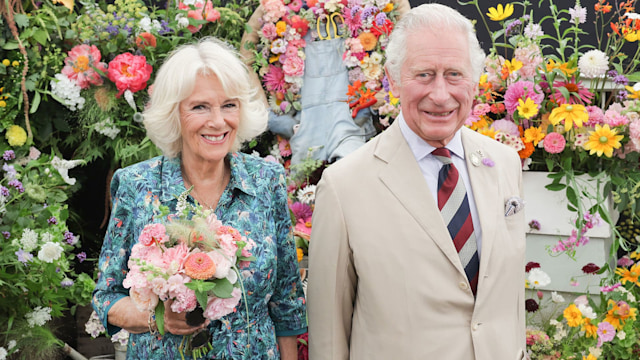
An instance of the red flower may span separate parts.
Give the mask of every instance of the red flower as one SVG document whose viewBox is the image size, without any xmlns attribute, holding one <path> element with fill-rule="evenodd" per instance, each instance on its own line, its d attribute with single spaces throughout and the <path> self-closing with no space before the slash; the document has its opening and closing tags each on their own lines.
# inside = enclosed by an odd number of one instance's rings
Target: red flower
<svg viewBox="0 0 640 360">
<path fill-rule="evenodd" d="M 301 37 L 305 36 L 309 28 L 309 23 L 307 19 L 303 18 L 298 15 L 295 15 L 288 19 L 288 21 L 289 25 L 293 28 L 299 33 Z"/>
<path fill-rule="evenodd" d="M 528 262 L 525 267 L 525 269 L 526 273 L 531 272 L 529 271 L 535 268 L 539 268 L 541 267 L 539 263 L 535 262 Z"/>
<path fill-rule="evenodd" d="M 391 33 L 394 27 L 394 23 L 390 20 L 386 19 L 384 24 L 381 26 L 377 25 L 374 21 L 374 23 L 371 29 L 371 33 L 372 33 L 377 37 L 378 37 L 383 34 L 388 35 Z"/>
<path fill-rule="evenodd" d="M 298 350 L 298 360 L 307 360 L 309 359 L 308 348 L 308 332 L 302 334 L 297 336 Z"/>
<path fill-rule="evenodd" d="M 214 22 L 218 20 L 221 16 L 218 10 L 213 7 L 213 3 L 207 0 L 205 5 L 201 2 L 196 2 L 194 6 L 195 6 L 195 10 L 191 10 L 191 7 L 181 2 L 178 4 L 178 8 L 182 10 L 188 10 L 187 16 L 196 20 L 205 20 L 210 22 Z M 197 26 L 189 25 L 187 28 L 192 34 L 198 32 L 202 28 L 202 24 Z"/>
<path fill-rule="evenodd" d="M 150 33 L 146 32 L 142 32 L 144 33 L 140 33 L 136 39 L 136 44 L 139 48 L 143 50 L 144 49 L 148 46 L 155 48 L 157 43 L 157 41 L 154 35 Z"/>
<path fill-rule="evenodd" d="M 538 304 L 534 299 L 527 299 L 525 302 L 525 307 L 527 312 L 531 312 L 531 313 L 535 312 L 539 309 L 539 305 Z"/>
<path fill-rule="evenodd" d="M 582 267 L 582 271 L 586 274 L 593 274 L 599 271 L 600 269 L 601 268 L 593 263 L 589 263 Z"/>
<path fill-rule="evenodd" d="M 118 97 L 122 95 L 127 90 L 134 92 L 144 89 L 147 85 L 149 79 L 153 69 L 151 65 L 146 62 L 146 56 L 136 56 L 128 52 L 116 56 L 109 64 L 108 71 L 108 76 L 111 81 L 115 83 L 118 90 L 119 90 Z"/>
</svg>

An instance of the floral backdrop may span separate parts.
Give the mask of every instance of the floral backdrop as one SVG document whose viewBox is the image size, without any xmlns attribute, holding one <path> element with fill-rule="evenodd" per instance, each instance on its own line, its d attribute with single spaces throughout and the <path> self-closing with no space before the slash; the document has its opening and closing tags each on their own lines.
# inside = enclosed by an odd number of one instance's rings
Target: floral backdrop
<svg viewBox="0 0 640 360">
<path fill-rule="evenodd" d="M 94 285 L 95 246 L 99 249 L 100 236 L 91 237 L 84 228 L 87 203 L 73 200 L 90 188 L 104 192 L 111 170 L 158 154 L 141 125 L 141 115 L 159 65 L 174 47 L 211 34 L 238 46 L 257 1 L 185 0 L 152 5 L 140 1 L 116 0 L 109 4 L 103 2 L 60 0 L 38 2 L 11 0 L 0 2 L 2 33 L 0 40 L 0 154 L 0 244 L 0 359 L 16 357 L 33 358 L 34 343 L 47 344 L 36 349 L 51 356 L 63 345 L 50 327 L 52 318 L 71 315 L 77 305 L 87 304 Z M 637 317 L 637 300 L 640 295 L 639 231 L 640 197 L 640 88 L 639 59 L 640 16 L 635 11 L 636 1 L 596 1 L 555 4 L 547 0 L 532 5 L 529 1 L 496 4 L 474 0 L 457 3 L 477 10 L 476 27 L 490 36 L 485 72 L 480 81 L 475 105 L 466 126 L 517 149 L 525 171 L 552 171 L 547 189 L 563 192 L 574 215 L 575 231 L 548 250 L 551 256 L 564 256 L 570 262 L 589 240 L 589 230 L 605 221 L 614 227 L 614 244 L 610 254 L 614 264 L 583 264 L 584 277 L 603 275 L 599 293 L 560 294 L 544 290 L 551 278 L 537 262 L 527 263 L 527 350 L 530 359 L 638 359 L 640 355 L 640 321 Z M 303 33 L 314 30 L 314 17 L 340 12 L 345 20 L 338 26 L 350 26 L 344 59 L 352 80 L 349 92 L 355 109 L 374 105 L 382 127 L 392 121 L 402 104 L 389 93 L 382 73 L 384 40 L 396 18 L 389 1 L 357 0 L 332 1 L 264 0 L 268 10 L 254 55 L 273 112 L 287 112 L 298 108 L 300 62 L 304 57 Z M 291 150 L 286 139 L 267 133 L 243 149 L 284 165 L 289 175 L 290 207 L 300 261 L 307 255 L 316 185 L 327 163 L 310 159 L 291 167 Z M 589 174 L 614 201 L 616 211 L 609 213 L 603 196 L 586 190 L 581 174 Z M 93 321 L 86 328 L 95 337 L 103 332 Z M 308 338 L 301 336 L 299 342 L 303 359 Z M 596 33 L 585 33 L 584 26 L 594 21 Z M 94 164 L 101 164 L 106 171 L 91 175 Z M 543 7 L 550 9 L 543 17 L 532 10 Z M 112 339 L 126 344 L 126 333 Z M 532 220 L 531 229 L 545 225 Z M 596 40 L 586 43 L 581 40 L 587 36 Z"/>
</svg>

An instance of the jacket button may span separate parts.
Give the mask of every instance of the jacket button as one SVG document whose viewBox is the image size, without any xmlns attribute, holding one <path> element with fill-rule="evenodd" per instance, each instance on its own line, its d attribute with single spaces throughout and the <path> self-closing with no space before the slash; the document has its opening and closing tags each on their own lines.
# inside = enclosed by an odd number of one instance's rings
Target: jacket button
<svg viewBox="0 0 640 360">
<path fill-rule="evenodd" d="M 460 282 L 459 284 L 459 288 L 463 290 L 467 290 L 468 288 L 468 286 L 466 282 Z"/>
<path fill-rule="evenodd" d="M 479 326 L 479 324 L 478 323 L 474 323 L 472 326 L 472 330 L 474 331 L 478 330 Z"/>
</svg>

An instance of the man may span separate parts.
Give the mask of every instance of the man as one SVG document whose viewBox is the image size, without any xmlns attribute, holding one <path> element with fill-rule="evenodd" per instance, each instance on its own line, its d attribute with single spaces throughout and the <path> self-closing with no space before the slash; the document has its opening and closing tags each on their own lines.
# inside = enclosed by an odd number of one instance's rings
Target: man
<svg viewBox="0 0 640 360">
<path fill-rule="evenodd" d="M 520 161 L 514 150 L 462 126 L 470 112 L 485 56 L 477 41 L 472 24 L 455 10 L 440 4 L 426 4 L 410 10 L 397 25 L 388 44 L 386 69 L 394 93 L 402 102 L 402 113 L 387 130 L 350 155 L 332 165 L 325 171 L 318 187 L 311 239 L 308 302 L 310 338 L 310 356 L 312 360 L 331 359 L 510 360 L 523 359 L 525 346 L 524 273 L 525 230 L 521 189 Z"/>
</svg>

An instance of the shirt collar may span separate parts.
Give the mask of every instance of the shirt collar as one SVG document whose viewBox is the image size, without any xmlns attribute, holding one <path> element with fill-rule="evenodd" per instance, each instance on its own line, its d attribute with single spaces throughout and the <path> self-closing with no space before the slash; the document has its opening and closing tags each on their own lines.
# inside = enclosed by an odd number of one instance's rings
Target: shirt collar
<svg viewBox="0 0 640 360">
<path fill-rule="evenodd" d="M 415 158 L 419 161 L 436 149 L 436 148 L 426 142 L 410 129 L 403 117 L 401 112 L 400 114 L 396 119 L 399 123 L 400 129 L 408 144 Z M 465 158 L 460 132 L 458 129 L 450 142 L 445 147 L 450 150 L 451 153 L 462 159 Z"/>
<path fill-rule="evenodd" d="M 161 198 L 165 201 L 170 201 L 175 199 L 186 190 L 182 176 L 180 165 L 181 161 L 179 157 L 169 158 L 163 157 L 160 166 L 162 166 L 161 174 L 161 187 L 162 191 Z M 228 187 L 231 189 L 237 189 L 251 196 L 256 196 L 256 191 L 255 187 L 251 181 L 245 181 L 249 178 L 249 174 L 244 162 L 246 155 L 242 155 L 238 153 L 230 153 L 225 157 L 229 162 L 231 171 L 230 180 Z"/>
</svg>

